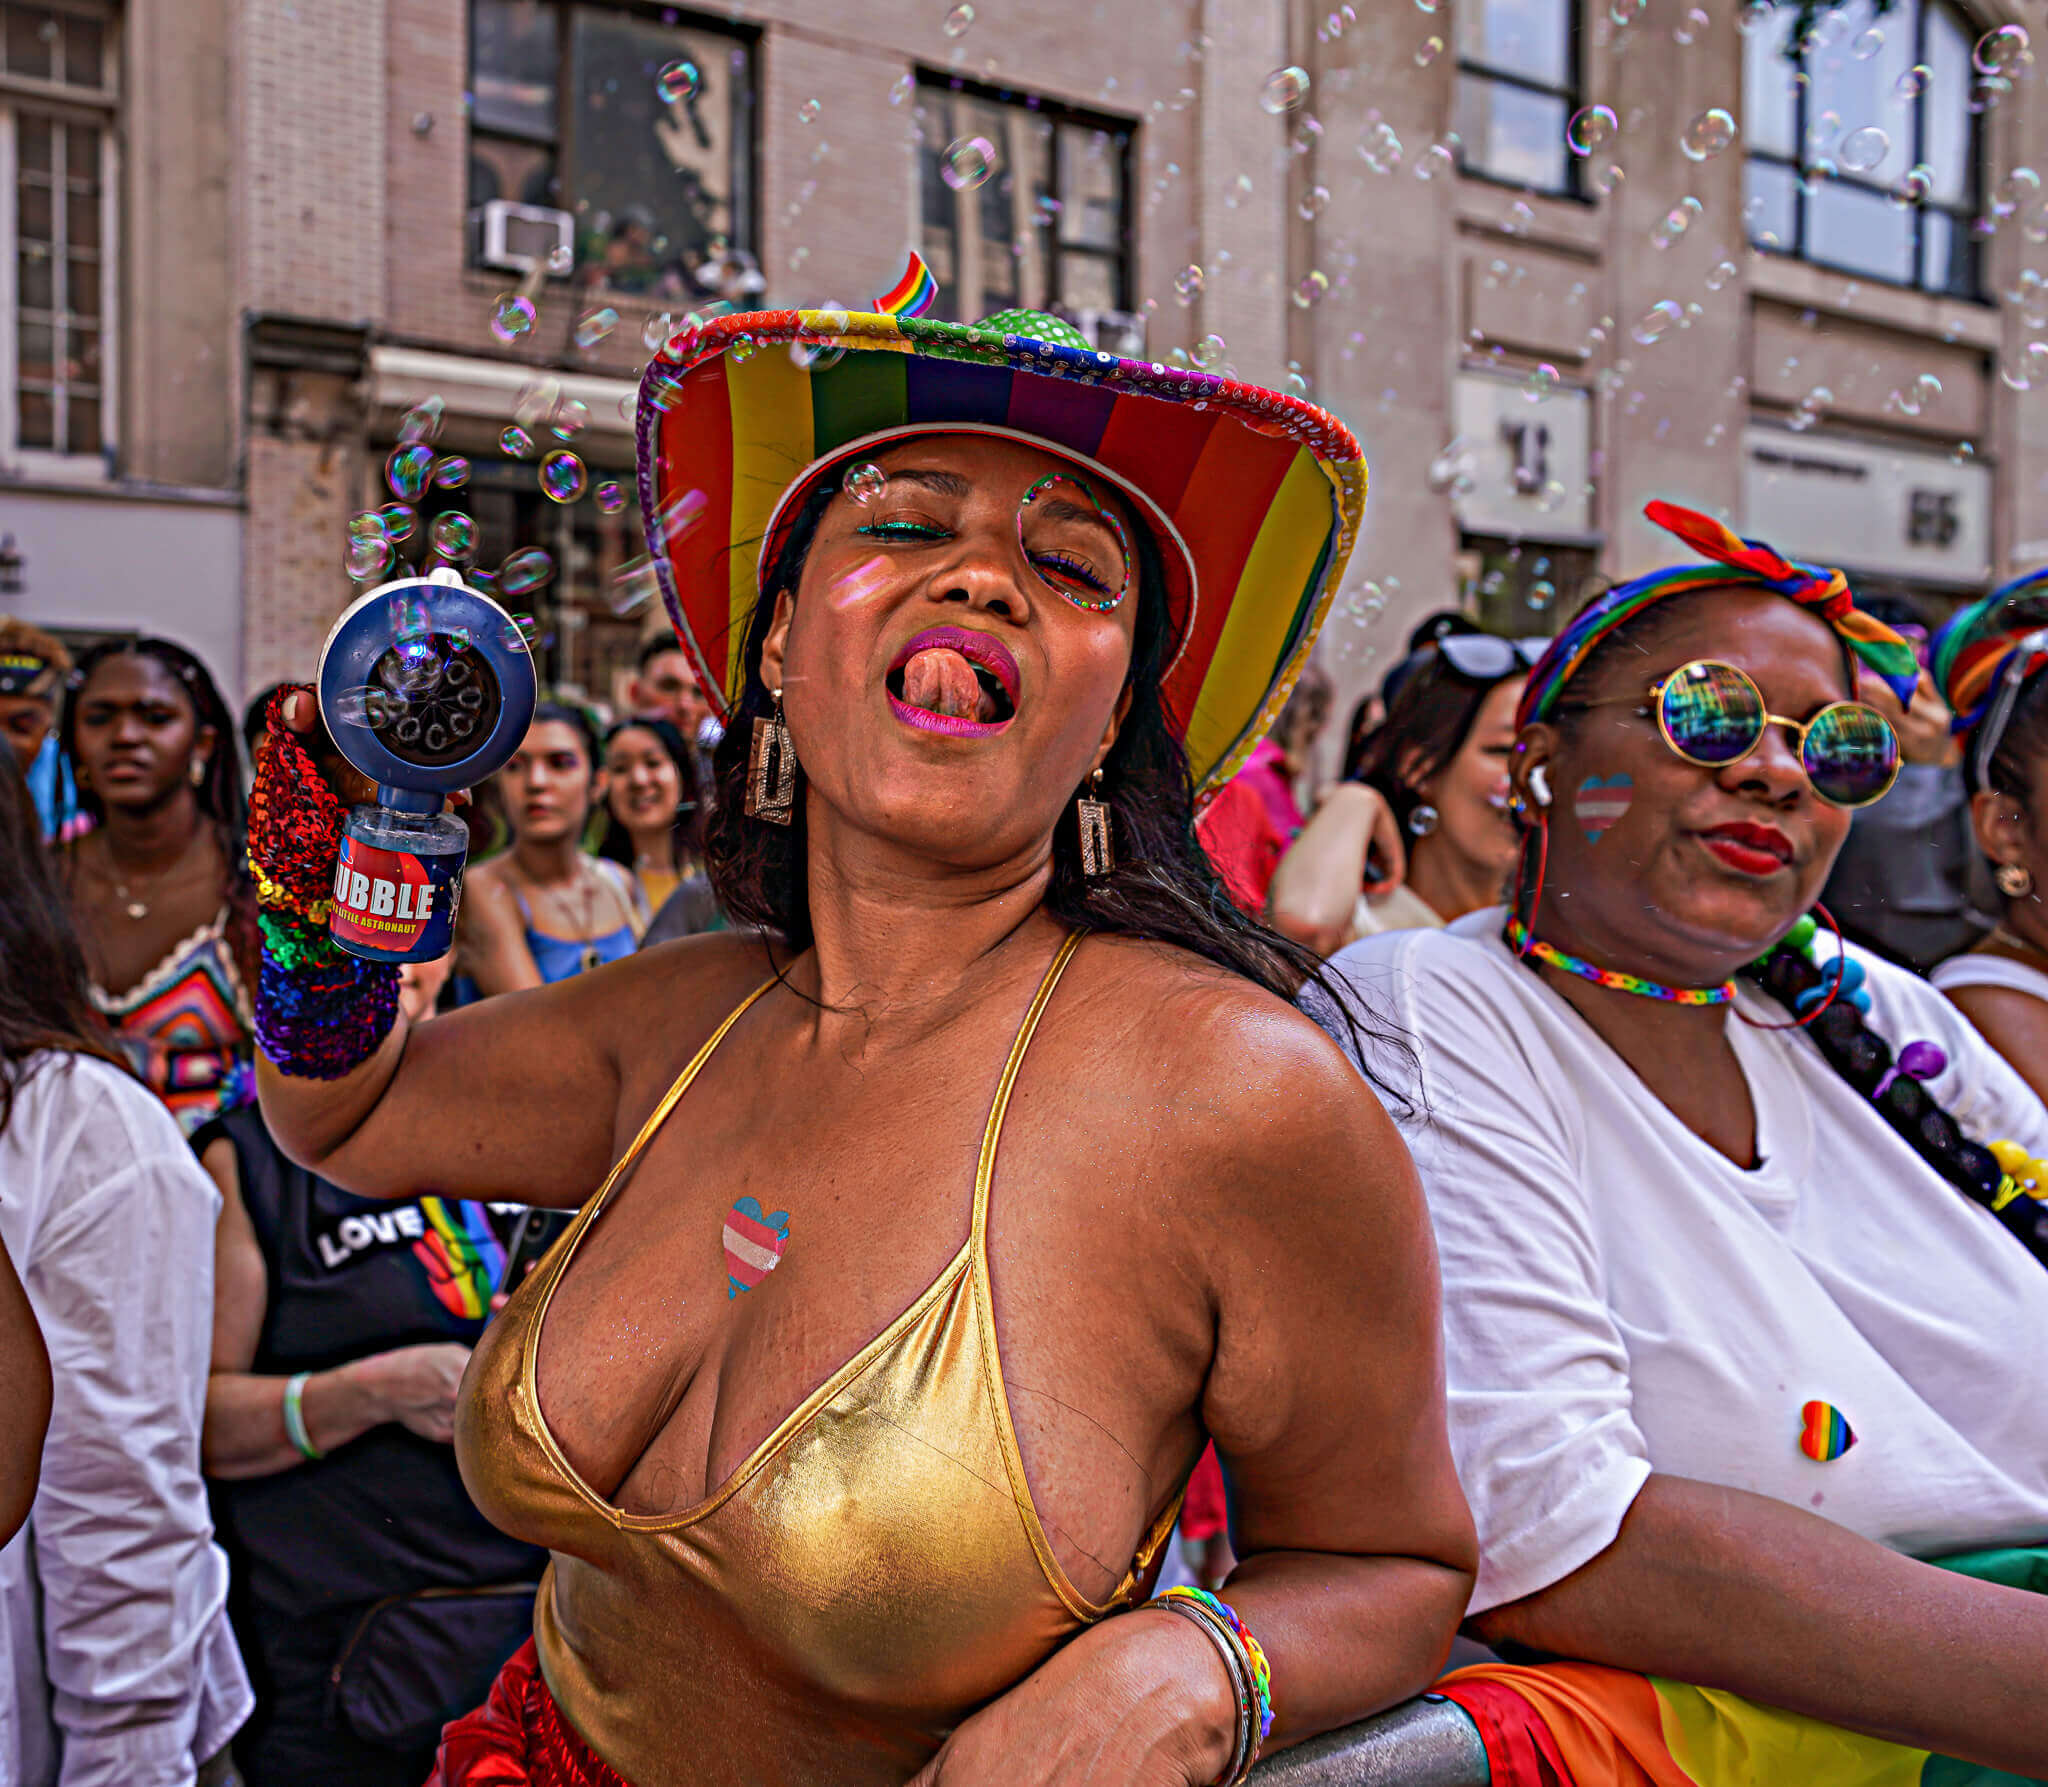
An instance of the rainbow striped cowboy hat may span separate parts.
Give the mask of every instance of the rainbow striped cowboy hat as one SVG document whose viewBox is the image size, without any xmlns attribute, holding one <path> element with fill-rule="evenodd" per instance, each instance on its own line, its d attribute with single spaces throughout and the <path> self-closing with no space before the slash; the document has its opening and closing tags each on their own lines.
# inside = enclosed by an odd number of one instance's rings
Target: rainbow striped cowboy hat
<svg viewBox="0 0 2048 1787">
<path fill-rule="evenodd" d="M 1366 472 L 1355 437 L 1340 421 L 1305 401 L 1206 374 L 1133 361 L 1093 349 L 1071 325 L 1047 314 L 1009 310 L 972 325 L 833 309 L 725 315 L 673 336 L 642 377 L 637 422 L 640 494 L 659 583 L 682 645 L 721 719 L 739 699 L 745 671 L 739 655 L 761 575 L 809 487 L 845 463 L 917 434 L 964 432 L 1015 437 L 1056 453 L 1117 488 L 1158 544 L 1176 645 L 1162 693 L 1187 746 L 1198 804 L 1229 779 L 1271 725 L 1307 658 L 1356 538 L 1365 498 Z"/>
</svg>

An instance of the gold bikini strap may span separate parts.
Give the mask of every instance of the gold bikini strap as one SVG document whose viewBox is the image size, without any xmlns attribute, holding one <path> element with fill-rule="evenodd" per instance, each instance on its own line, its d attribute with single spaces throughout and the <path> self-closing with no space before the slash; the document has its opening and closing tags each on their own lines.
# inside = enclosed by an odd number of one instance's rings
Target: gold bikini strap
<svg viewBox="0 0 2048 1787">
<path fill-rule="evenodd" d="M 1012 1089 L 1040 1020 L 1066 968 L 1081 943 L 1083 932 L 1069 932 L 1044 977 L 1015 1039 L 997 1089 L 986 1126 L 976 1174 L 971 1239 L 978 1257 L 984 1250 L 987 1208 L 1000 1137 Z"/>
<path fill-rule="evenodd" d="M 643 1124 L 631 1144 L 611 1170 L 590 1203 L 593 1211 L 599 1210 L 614 1187 L 630 1169 L 739 1019 L 766 993 L 778 983 L 777 976 L 762 983 L 726 1017 L 685 1066 Z"/>
</svg>

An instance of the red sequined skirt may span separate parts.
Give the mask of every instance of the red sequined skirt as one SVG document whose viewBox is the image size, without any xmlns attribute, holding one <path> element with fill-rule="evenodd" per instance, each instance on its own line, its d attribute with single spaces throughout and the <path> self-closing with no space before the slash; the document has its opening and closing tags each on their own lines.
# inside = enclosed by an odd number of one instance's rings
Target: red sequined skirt
<svg viewBox="0 0 2048 1787">
<path fill-rule="evenodd" d="M 531 1639 L 504 1665 L 483 1707 L 445 1726 L 434 1772 L 425 1787 L 632 1787 L 567 1725 L 540 1672 Z"/>
</svg>

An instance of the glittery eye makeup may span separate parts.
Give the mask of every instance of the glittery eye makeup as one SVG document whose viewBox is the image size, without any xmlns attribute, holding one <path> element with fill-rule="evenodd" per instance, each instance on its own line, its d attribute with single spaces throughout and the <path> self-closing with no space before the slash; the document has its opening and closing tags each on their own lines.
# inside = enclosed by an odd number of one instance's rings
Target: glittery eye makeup
<svg viewBox="0 0 2048 1787">
<path fill-rule="evenodd" d="M 1040 478 L 1021 498 L 1018 515 L 1019 547 L 1043 583 L 1073 605 L 1094 612 L 1114 611 L 1130 590 L 1132 556 L 1121 520 L 1079 479 L 1057 471 Z"/>
</svg>

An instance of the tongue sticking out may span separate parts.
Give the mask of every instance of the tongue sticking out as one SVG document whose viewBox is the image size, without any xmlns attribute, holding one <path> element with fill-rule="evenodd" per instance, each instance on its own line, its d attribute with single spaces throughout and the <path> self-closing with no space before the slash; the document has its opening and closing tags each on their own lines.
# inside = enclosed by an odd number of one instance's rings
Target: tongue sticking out
<svg viewBox="0 0 2048 1787">
<path fill-rule="evenodd" d="M 902 698 L 908 705 L 946 716 L 988 722 L 996 718 L 994 699 L 984 689 L 967 659 L 956 650 L 935 647 L 919 652 L 904 665 Z"/>
</svg>

